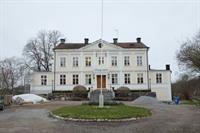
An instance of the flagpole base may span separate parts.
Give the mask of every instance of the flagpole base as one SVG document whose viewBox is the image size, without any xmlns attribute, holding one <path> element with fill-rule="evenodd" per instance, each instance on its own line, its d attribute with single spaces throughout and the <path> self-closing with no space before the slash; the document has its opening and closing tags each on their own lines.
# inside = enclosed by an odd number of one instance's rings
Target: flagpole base
<svg viewBox="0 0 200 133">
<path fill-rule="evenodd" d="M 104 106 L 104 97 L 102 93 L 100 93 L 99 98 L 99 108 L 103 108 Z"/>
</svg>

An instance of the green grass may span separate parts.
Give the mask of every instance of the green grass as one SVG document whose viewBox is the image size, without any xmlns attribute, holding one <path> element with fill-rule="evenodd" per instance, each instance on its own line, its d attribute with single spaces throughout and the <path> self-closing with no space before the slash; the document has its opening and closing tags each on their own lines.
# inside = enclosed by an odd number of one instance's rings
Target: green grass
<svg viewBox="0 0 200 133">
<path fill-rule="evenodd" d="M 98 106 L 92 105 L 88 105 L 82 104 L 84 105 L 75 106 L 71 106 L 63 107 L 53 111 L 52 113 L 59 116 L 67 118 L 84 119 L 117 119 L 130 118 L 135 117 L 135 118 L 148 116 L 152 114 L 151 113 L 150 110 L 144 108 L 138 107 L 128 106 L 121 104 L 120 105 L 106 106 L 103 108 L 98 108 Z"/>
</svg>

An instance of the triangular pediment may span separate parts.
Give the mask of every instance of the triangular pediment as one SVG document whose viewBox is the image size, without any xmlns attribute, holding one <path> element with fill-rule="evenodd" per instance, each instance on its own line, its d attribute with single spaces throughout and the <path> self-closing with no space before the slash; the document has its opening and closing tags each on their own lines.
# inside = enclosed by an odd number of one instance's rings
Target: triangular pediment
<svg viewBox="0 0 200 133">
<path fill-rule="evenodd" d="M 121 47 L 114 44 L 108 42 L 104 40 L 98 39 L 100 40 L 98 40 L 87 45 L 81 48 L 81 50 L 87 50 L 85 51 L 89 50 L 93 50 L 91 51 L 96 50 L 94 51 L 103 50 L 116 50 L 123 49 Z M 100 49 L 100 45 L 101 43 L 101 47 Z"/>
</svg>

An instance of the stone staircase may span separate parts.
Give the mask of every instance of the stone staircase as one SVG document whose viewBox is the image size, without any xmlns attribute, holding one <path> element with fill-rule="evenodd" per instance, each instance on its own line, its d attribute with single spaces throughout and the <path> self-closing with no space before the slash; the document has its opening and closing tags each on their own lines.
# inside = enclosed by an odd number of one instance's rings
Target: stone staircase
<svg viewBox="0 0 200 133">
<path fill-rule="evenodd" d="M 97 89 L 95 90 L 94 90 L 90 92 L 89 92 L 88 96 L 91 103 L 98 103 L 99 101 L 99 96 L 101 92 L 101 90 Z M 108 103 L 112 102 L 112 100 L 114 97 L 114 92 L 110 90 L 104 89 L 102 91 L 104 98 L 104 103 Z"/>
</svg>

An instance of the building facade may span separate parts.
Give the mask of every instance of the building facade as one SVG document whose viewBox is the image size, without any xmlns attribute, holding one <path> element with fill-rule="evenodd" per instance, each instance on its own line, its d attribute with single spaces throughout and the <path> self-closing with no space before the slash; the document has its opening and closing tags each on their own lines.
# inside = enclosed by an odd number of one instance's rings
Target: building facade
<svg viewBox="0 0 200 133">
<path fill-rule="evenodd" d="M 91 91 L 95 89 L 101 89 L 99 88 L 114 90 L 120 87 L 125 86 L 133 90 L 151 90 L 152 92 L 156 92 L 157 98 L 158 100 L 167 101 L 171 101 L 171 73 L 170 66 L 166 64 L 166 68 L 162 70 L 151 69 L 148 60 L 148 53 L 149 49 L 146 45 L 141 42 L 141 38 L 137 38 L 135 42 L 118 42 L 117 38 L 114 38 L 112 43 L 105 41 L 100 39 L 94 42 L 89 43 L 89 39 L 85 38 L 84 43 L 65 43 L 65 39 L 61 39 L 61 41 L 54 49 L 54 70 L 51 72 L 35 72 L 32 74 L 31 87 L 31 93 L 40 94 L 45 94 L 50 93 L 53 91 L 68 91 L 73 90 L 74 87 L 78 85 L 82 85 Z"/>
</svg>

